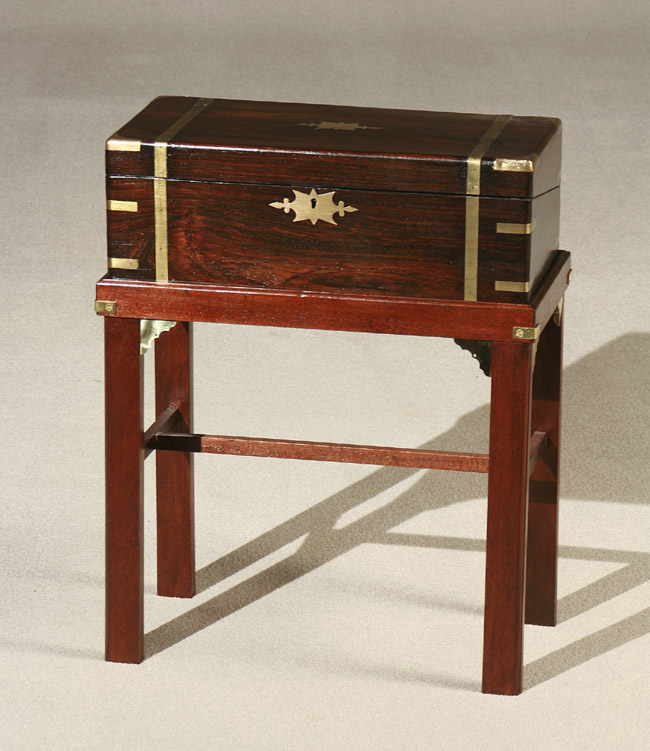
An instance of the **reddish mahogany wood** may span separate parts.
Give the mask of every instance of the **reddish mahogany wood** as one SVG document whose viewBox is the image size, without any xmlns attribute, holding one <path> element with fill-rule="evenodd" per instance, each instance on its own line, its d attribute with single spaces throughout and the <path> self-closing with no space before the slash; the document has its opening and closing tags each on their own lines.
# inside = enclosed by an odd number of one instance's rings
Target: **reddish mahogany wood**
<svg viewBox="0 0 650 751">
<path fill-rule="evenodd" d="M 104 315 L 169 320 L 183 320 L 308 328 L 449 337 L 490 341 L 511 341 L 513 328 L 517 326 L 532 327 L 539 318 L 536 306 L 428 299 L 403 299 L 381 295 L 265 290 L 201 284 L 158 283 L 109 279 L 104 278 L 97 283 L 97 299 L 117 302 L 117 312 Z M 559 251 L 535 300 L 550 316 L 566 291 L 570 266 L 570 253 Z"/>
<path fill-rule="evenodd" d="M 533 382 L 531 422 L 534 428 L 545 431 L 548 437 L 541 454 L 542 459 L 533 470 L 530 481 L 529 504 L 526 594 L 526 623 L 550 626 L 556 625 L 558 539 L 558 520 L 560 431 L 563 319 L 563 314 L 559 326 L 553 320 L 547 324 L 539 340 Z"/>
<path fill-rule="evenodd" d="M 144 441 L 145 459 L 150 455 L 153 450 L 153 440 L 158 433 L 170 432 L 174 430 L 181 417 L 181 415 L 176 405 L 169 405 L 163 412 L 150 426 L 144 433 Z"/>
<path fill-rule="evenodd" d="M 158 451 L 156 455 L 157 509 L 157 572 L 158 594 L 175 597 L 192 597 L 195 593 L 194 500 L 193 454 L 189 452 Z M 179 418 L 175 427 L 182 432 L 192 431 L 192 323 L 180 322 L 170 330 L 161 334 L 155 343 L 156 412 L 162 416 L 170 406 L 176 406 Z"/>
<path fill-rule="evenodd" d="M 492 382 L 490 428 L 490 469 L 488 477 L 488 516 L 487 523 L 483 674 L 483 693 L 512 695 L 520 693 L 522 676 L 527 514 L 530 422 L 530 400 L 532 380 L 532 344 L 494 342 L 492 352 Z"/>
<path fill-rule="evenodd" d="M 117 312 L 109 315 L 169 320 L 183 320 L 320 329 L 494 340 L 512 340 L 513 326 L 533 326 L 534 310 L 527 306 L 507 304 L 475 303 L 435 300 L 408 300 L 385 297 L 341 294 L 287 292 L 172 283 L 164 284 L 104 279 L 97 284 L 97 299 L 117 302 Z"/>
<path fill-rule="evenodd" d="M 308 104 L 215 99 L 173 137 L 167 164 L 170 179 L 251 183 L 275 183 L 289 185 L 303 183 L 399 191 L 403 190 L 465 194 L 467 158 L 491 126 L 497 115 L 451 113 Z M 515 197 L 533 197 L 558 186 L 560 159 L 560 122 L 554 118 L 514 116 L 507 124 L 486 153 L 481 172 L 482 194 Z M 153 174 L 153 142 L 200 100 L 187 97 L 158 97 L 117 132 L 124 138 L 142 140 L 143 146 L 139 152 L 107 151 L 107 173 L 112 175 L 149 176 Z M 495 158 L 530 158 L 538 160 L 534 172 L 502 172 L 492 169 Z M 364 127 L 353 129 L 318 128 L 318 123 L 356 123 Z"/>
<path fill-rule="evenodd" d="M 387 447 L 236 436 L 226 436 L 201 434 L 167 433 L 165 427 L 157 430 L 155 424 L 145 435 L 145 448 L 148 453 L 155 450 L 178 451 L 312 460 L 427 468 L 487 473 L 489 468 L 489 455 L 464 452 L 452 452 L 391 447 Z M 534 469 L 542 453 L 547 437 L 545 432 L 535 430 L 530 439 L 529 461 L 530 473 Z"/>
<path fill-rule="evenodd" d="M 143 659 L 143 414 L 142 409 L 143 371 L 139 352 L 140 340 L 140 321 L 132 319 L 106 319 L 105 326 L 106 530 L 106 659 L 110 661 L 136 663 Z"/>
<path fill-rule="evenodd" d="M 152 445 L 156 450 L 177 451 L 189 451 L 204 453 L 341 462 L 463 471 L 484 473 L 488 471 L 488 456 L 483 454 L 344 444 L 259 438 L 252 437 L 173 433 L 156 435 Z"/>
<path fill-rule="evenodd" d="M 468 158 L 494 122 L 494 116 L 215 100 L 175 133 L 166 150 L 166 192 L 169 283 L 155 283 L 153 200 L 154 144 L 198 99 L 162 96 L 120 130 L 121 137 L 142 141 L 140 151 L 107 151 L 108 199 L 138 202 L 138 211 L 108 211 L 110 257 L 138 259 L 138 270 L 114 269 L 98 285 L 98 299 L 117 302 L 117 311 L 107 317 L 107 500 L 107 658 L 138 662 L 142 655 L 142 374 L 137 348 L 139 318 L 234 323 L 476 339 L 492 343 L 492 401 L 489 455 L 191 434 L 191 324 L 180 324 L 156 344 L 156 420 L 146 434 L 146 450 L 157 449 L 159 592 L 189 597 L 194 591 L 192 488 L 192 451 L 340 461 L 489 472 L 483 691 L 510 694 L 521 691 L 524 608 L 531 622 L 554 621 L 557 542 L 557 476 L 559 441 L 559 341 L 547 323 L 567 287 L 570 255 L 557 250 L 560 148 L 559 122 L 544 118 L 513 118 L 489 146 L 481 160 L 478 229 L 478 302 L 462 301 L 467 207 Z M 336 219 L 337 224 L 299 222 L 267 204 L 289 198 L 293 189 L 336 190 L 336 197 L 359 210 Z M 536 375 L 532 375 L 533 344 L 513 339 L 513 327 L 542 328 Z M 536 164 L 533 173 L 494 170 L 496 158 L 529 159 Z M 494 281 L 522 282 L 531 280 L 532 293 L 497 292 Z M 498 223 L 535 224 L 533 235 L 496 233 Z M 531 472 L 530 520 L 528 524 L 528 477 Z M 324 120 L 344 128 L 317 127 Z M 532 541 L 526 553 L 527 529 Z"/>
</svg>

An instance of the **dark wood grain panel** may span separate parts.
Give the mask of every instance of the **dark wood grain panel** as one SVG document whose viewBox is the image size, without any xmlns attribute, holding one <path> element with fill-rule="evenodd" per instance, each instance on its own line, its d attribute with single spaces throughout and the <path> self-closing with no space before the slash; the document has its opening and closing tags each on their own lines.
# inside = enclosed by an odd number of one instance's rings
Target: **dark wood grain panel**
<svg viewBox="0 0 650 751">
<path fill-rule="evenodd" d="M 545 276 L 559 249 L 560 207 L 560 187 L 532 200 L 531 217 L 534 227 L 530 239 L 529 262 L 529 271 L 531 283 L 531 291 L 534 292 Z"/>
<path fill-rule="evenodd" d="M 168 175 L 169 179 L 240 183 L 273 184 L 289 186 L 306 183 L 316 186 L 338 185 L 353 189 L 359 189 L 443 193 L 462 195 L 466 193 L 467 171 L 467 157 L 450 157 L 445 159 L 350 155 L 262 149 L 213 148 L 208 151 L 171 144 L 168 150 Z M 527 172 L 498 172 L 493 170 L 493 161 L 484 161 L 481 172 L 482 195 L 518 198 L 529 198 L 551 189 L 554 185 L 538 189 L 535 174 Z M 107 152 L 107 173 L 111 176 L 151 177 L 153 173 L 153 146 L 144 144 L 139 152 Z"/>
<path fill-rule="evenodd" d="M 267 183 L 271 174 L 273 184 L 334 184 L 351 188 L 466 193 L 467 159 L 498 116 L 291 103 L 259 102 L 216 99 L 174 137 L 168 152 L 168 174 L 170 178 L 215 181 Z M 559 151 L 547 146 L 559 139 L 559 120 L 537 117 L 513 117 L 488 151 L 481 170 L 482 194 L 529 198 L 556 186 L 551 177 L 559 172 Z M 118 132 L 122 137 L 142 140 L 141 152 L 107 152 L 108 175 L 150 176 L 152 172 L 151 144 L 197 102 L 197 98 L 162 97 L 155 100 Z M 533 156 L 538 159 L 536 173 L 518 172 L 496 172 L 492 169 L 495 158 L 527 158 Z M 363 126 L 356 129 L 316 127 L 320 123 L 344 123 Z"/>
<path fill-rule="evenodd" d="M 108 258 L 137 259 L 139 266 L 137 270 L 125 269 L 109 269 L 109 274 L 115 278 L 138 279 L 155 279 L 155 250 L 153 184 L 153 180 L 107 178 L 107 202 L 111 200 L 137 202 L 138 212 L 107 209 Z"/>
<path fill-rule="evenodd" d="M 452 157 L 437 161 L 431 158 L 394 158 L 384 155 L 365 156 L 342 153 L 328 154 L 267 149 L 249 150 L 238 149 L 214 150 L 207 155 L 199 149 L 174 147 L 169 149 L 168 166 L 170 179 L 216 181 L 238 183 L 273 184 L 288 186 L 307 184 L 318 186 L 338 186 L 356 189 L 464 194 L 466 183 L 466 160 Z"/>
<path fill-rule="evenodd" d="M 336 190 L 335 198 L 359 210 L 334 219 L 338 225 L 293 221 L 294 216 L 268 206 L 273 202 L 294 198 L 293 190 L 282 186 L 236 185 L 171 181 L 167 184 L 170 279 L 177 281 L 225 283 L 236 286 L 259 286 L 267 288 L 335 289 L 406 296 L 463 299 L 465 252 L 465 201 L 463 197 L 408 193 L 396 200 L 394 194 L 376 191 Z M 558 190 L 532 200 L 484 198 L 480 200 L 478 296 L 480 300 L 520 303 L 529 301 L 530 294 L 495 291 L 495 281 L 532 282 L 532 290 L 554 257 L 559 219 L 559 194 Z M 111 269 L 113 278 L 155 279 L 152 179 L 112 178 L 108 180 L 109 199 L 138 201 L 138 212 L 108 211 L 109 257 L 138 258 L 139 270 Z M 498 223 L 527 224 L 534 221 L 533 235 L 497 233 Z M 313 186 L 294 186 L 296 190 L 308 194 Z M 333 189 L 318 188 L 319 195 Z"/>
<path fill-rule="evenodd" d="M 325 222 L 293 221 L 295 215 L 268 205 L 294 196 L 293 191 L 280 186 L 209 184 L 173 181 L 168 183 L 169 271 L 171 281 L 226 284 L 230 286 L 325 291 L 348 291 L 353 293 L 456 299 L 463 299 L 465 252 L 465 201 L 463 197 L 404 193 L 397 202 L 392 193 L 337 190 L 333 199 L 358 210 L 336 218 L 336 226 Z M 480 203 L 479 264 L 479 298 L 486 301 L 525 302 L 528 297 L 494 290 L 495 279 L 528 280 L 527 256 L 529 239 L 525 236 L 495 234 L 498 221 L 524 222 L 530 214 L 529 201 L 485 199 Z M 311 186 L 296 186 L 296 190 L 308 194 Z"/>
<path fill-rule="evenodd" d="M 336 191 L 334 198 L 358 210 L 336 218 L 336 226 L 325 222 L 293 221 L 294 215 L 268 205 L 294 196 L 293 191 L 277 186 L 242 186 L 172 182 L 168 188 L 170 279 L 174 281 L 213 282 L 231 286 L 389 294 L 402 296 L 463 298 L 464 201 L 459 198 L 413 194 L 396 204 L 391 194 L 354 191 Z M 310 186 L 296 186 L 296 190 L 308 194 Z M 444 214 L 447 221 L 439 224 L 434 219 Z"/>
<path fill-rule="evenodd" d="M 479 258 L 478 297 L 482 300 L 494 299 L 505 302 L 528 302 L 536 292 L 538 286 L 545 277 L 557 254 L 559 243 L 560 193 L 558 188 L 530 201 L 481 199 L 479 223 Z M 511 292 L 500 292 L 495 296 L 495 281 L 530 282 L 529 293 Z M 497 231 L 499 223 L 530 224 L 532 228 L 531 234 L 510 234 Z M 513 263 L 514 258 L 521 262 L 515 267 Z"/>
<path fill-rule="evenodd" d="M 462 113 L 286 102 L 214 99 L 208 107 L 182 129 L 173 140 L 177 144 L 212 147 L 294 149 L 317 152 L 455 157 L 466 157 L 479 142 L 499 114 Z M 539 152 L 558 129 L 558 120 L 546 117 L 514 116 L 490 153 L 494 157 L 524 157 Z M 121 136 L 150 143 L 200 100 L 195 97 L 158 97 L 118 131 Z"/>
</svg>

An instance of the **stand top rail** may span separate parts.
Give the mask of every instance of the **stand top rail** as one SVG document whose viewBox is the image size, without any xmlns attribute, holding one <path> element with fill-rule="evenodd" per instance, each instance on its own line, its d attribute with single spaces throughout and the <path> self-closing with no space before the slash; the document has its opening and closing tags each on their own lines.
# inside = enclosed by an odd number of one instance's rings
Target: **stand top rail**
<svg viewBox="0 0 650 751">
<path fill-rule="evenodd" d="M 568 251 L 560 251 L 530 305 L 368 295 L 257 289 L 200 284 L 114 280 L 103 277 L 97 284 L 96 311 L 101 315 L 113 317 L 241 324 L 473 339 L 491 341 L 534 341 L 544 327 L 563 297 L 570 280 L 571 258 Z"/>
</svg>

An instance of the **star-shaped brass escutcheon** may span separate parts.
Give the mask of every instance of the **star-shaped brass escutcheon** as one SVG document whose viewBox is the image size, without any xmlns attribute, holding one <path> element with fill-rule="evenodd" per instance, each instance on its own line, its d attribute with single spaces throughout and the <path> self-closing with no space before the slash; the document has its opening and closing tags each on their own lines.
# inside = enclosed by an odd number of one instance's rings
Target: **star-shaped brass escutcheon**
<svg viewBox="0 0 650 751">
<path fill-rule="evenodd" d="M 342 200 L 335 204 L 333 198 L 335 191 L 318 195 L 314 188 L 308 193 L 293 190 L 295 198 L 290 202 L 288 198 L 284 198 L 282 202 L 273 202 L 269 204 L 273 208 L 283 209 L 286 214 L 293 210 L 295 214 L 294 222 L 309 220 L 314 225 L 319 220 L 332 224 L 338 225 L 334 218 L 335 213 L 341 218 L 347 213 L 359 210 L 350 206 L 346 206 Z"/>
</svg>

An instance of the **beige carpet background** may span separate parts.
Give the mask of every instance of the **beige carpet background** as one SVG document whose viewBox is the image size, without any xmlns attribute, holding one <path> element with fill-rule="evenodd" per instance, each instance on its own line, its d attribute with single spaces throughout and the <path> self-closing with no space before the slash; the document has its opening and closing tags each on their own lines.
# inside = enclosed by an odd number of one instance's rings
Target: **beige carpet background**
<svg viewBox="0 0 650 751">
<path fill-rule="evenodd" d="M 0 7 L 2 191 L 2 440 L 0 749 L 36 749 L 271 749 L 638 749 L 650 747 L 650 470 L 650 317 L 648 92 L 650 11 L 644 1 L 517 1 L 285 2 L 188 0 L 184 3 L 4 2 Z M 515 699 L 480 695 L 486 487 L 482 476 L 231 457 L 197 457 L 197 538 L 200 593 L 192 602 L 156 598 L 152 495 L 147 499 L 146 618 L 148 660 L 136 667 L 103 663 L 103 342 L 101 321 L 93 315 L 94 284 L 105 268 L 103 140 L 158 94 L 319 102 L 458 111 L 559 116 L 564 122 L 562 246 L 574 253 L 574 279 L 566 300 L 566 353 L 559 624 L 555 629 L 526 627 L 524 693 Z M 466 352 L 443 340 L 219 326 L 196 326 L 196 410 L 198 431 L 467 450 L 486 449 L 489 383 Z"/>
</svg>

